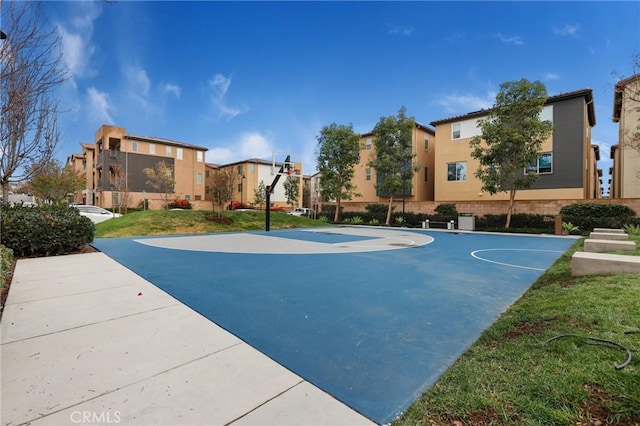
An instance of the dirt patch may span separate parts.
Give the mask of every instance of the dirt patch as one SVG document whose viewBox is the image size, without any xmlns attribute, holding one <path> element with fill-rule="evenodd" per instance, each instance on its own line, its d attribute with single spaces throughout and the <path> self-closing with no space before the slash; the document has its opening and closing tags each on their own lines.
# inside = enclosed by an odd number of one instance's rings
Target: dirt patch
<svg viewBox="0 0 640 426">
<path fill-rule="evenodd" d="M 518 324 L 512 331 L 505 333 L 504 338 L 507 339 L 514 339 L 524 335 L 535 335 L 540 334 L 552 328 L 556 328 L 559 323 L 567 324 L 575 328 L 586 328 L 586 323 L 578 318 L 560 317 L 554 317 L 552 318 L 546 319 L 536 322 Z"/>
<path fill-rule="evenodd" d="M 227 217 L 214 215 L 215 214 L 209 214 L 205 217 L 207 221 L 228 225 L 232 223 L 232 219 Z"/>
</svg>

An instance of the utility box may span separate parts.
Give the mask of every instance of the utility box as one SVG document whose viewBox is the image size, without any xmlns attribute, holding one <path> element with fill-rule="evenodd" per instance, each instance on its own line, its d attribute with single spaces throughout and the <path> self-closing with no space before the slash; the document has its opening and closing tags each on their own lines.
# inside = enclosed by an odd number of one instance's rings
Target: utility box
<svg viewBox="0 0 640 426">
<path fill-rule="evenodd" d="M 475 216 L 471 213 L 460 213 L 458 216 L 458 229 L 461 230 L 474 231 L 475 229 Z"/>
</svg>

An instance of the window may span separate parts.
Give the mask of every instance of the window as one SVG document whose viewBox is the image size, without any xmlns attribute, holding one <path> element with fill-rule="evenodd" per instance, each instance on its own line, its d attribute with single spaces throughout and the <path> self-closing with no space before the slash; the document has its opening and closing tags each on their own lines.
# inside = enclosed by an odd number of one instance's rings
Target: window
<svg viewBox="0 0 640 426">
<path fill-rule="evenodd" d="M 527 167 L 526 172 L 527 173 L 549 174 L 552 173 L 552 153 L 542 153 L 538 155 L 537 160 L 533 162 Z"/>
<path fill-rule="evenodd" d="M 205 186 L 205 194 L 209 194 L 210 192 L 210 188 L 209 186 Z"/>
<path fill-rule="evenodd" d="M 149 153 L 151 154 L 155 154 L 156 150 L 155 152 L 155 144 L 149 144 Z"/>
<path fill-rule="evenodd" d="M 240 175 L 244 174 L 243 173 L 243 169 L 242 165 L 238 165 L 237 168 L 237 173 Z"/>
<path fill-rule="evenodd" d="M 197 162 L 203 162 L 203 152 L 201 151 L 197 151 Z"/>
<path fill-rule="evenodd" d="M 365 147 L 366 150 L 371 150 L 372 148 L 372 138 L 368 137 L 370 138 L 366 138 Z"/>
<path fill-rule="evenodd" d="M 371 179 L 371 170 L 370 168 L 366 168 L 365 171 L 365 177 L 366 181 L 370 181 Z"/>
<path fill-rule="evenodd" d="M 460 130 L 461 126 L 460 123 L 457 123 L 452 125 L 452 139 L 460 139 L 461 135 Z"/>
<path fill-rule="evenodd" d="M 132 152 L 137 152 L 138 150 L 138 145 L 137 141 L 132 141 Z"/>
<path fill-rule="evenodd" d="M 425 166 L 424 169 L 424 181 L 425 183 L 428 182 L 428 167 Z"/>
<path fill-rule="evenodd" d="M 426 152 L 429 148 L 429 135 L 425 135 L 424 138 L 424 149 Z"/>
<path fill-rule="evenodd" d="M 167 146 L 166 149 L 166 156 L 169 156 L 169 158 L 172 154 L 172 148 L 169 146 Z"/>
<path fill-rule="evenodd" d="M 178 160 L 182 160 L 183 158 L 183 148 L 177 148 L 176 153 L 176 157 Z"/>
<path fill-rule="evenodd" d="M 242 183 L 241 183 L 237 185 L 237 191 L 238 193 L 242 193 Z"/>
<path fill-rule="evenodd" d="M 458 162 L 454 163 L 447 163 L 447 181 L 466 181 L 466 162 Z"/>
<path fill-rule="evenodd" d="M 206 170 L 205 173 L 205 178 L 209 178 L 209 172 L 210 174 L 209 170 Z"/>
<path fill-rule="evenodd" d="M 203 183 L 203 177 L 202 173 L 197 173 L 197 183 L 198 185 L 202 185 Z"/>
<path fill-rule="evenodd" d="M 201 195 L 195 195 L 195 200 L 197 201 L 201 201 L 202 197 L 201 199 Z"/>
<path fill-rule="evenodd" d="M 190 200 L 190 195 L 188 194 L 185 195 L 185 200 Z"/>
</svg>

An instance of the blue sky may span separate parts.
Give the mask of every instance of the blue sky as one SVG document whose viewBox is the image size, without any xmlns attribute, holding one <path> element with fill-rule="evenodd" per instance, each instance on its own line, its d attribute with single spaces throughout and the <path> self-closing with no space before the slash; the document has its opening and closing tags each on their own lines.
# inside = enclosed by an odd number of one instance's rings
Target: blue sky
<svg viewBox="0 0 640 426">
<path fill-rule="evenodd" d="M 587 88 L 594 90 L 597 125 L 593 128 L 592 141 L 600 145 L 605 184 L 608 178 L 610 146 L 618 140 L 617 126 L 611 121 L 615 75 L 629 77 L 633 72 L 633 54 L 640 52 L 640 2 L 139 2 L 105 2 L 44 2 L 44 15 L 62 36 L 65 59 L 70 69 L 70 80 L 60 89 L 62 138 L 58 155 L 62 159 L 80 150 L 80 142 L 93 142 L 94 133 L 102 123 L 125 127 L 129 133 L 167 138 L 207 147 L 206 161 L 222 164 L 254 157 L 270 159 L 273 151 L 295 154 L 304 162 L 304 173 L 315 172 L 316 137 L 324 124 L 352 124 L 357 132 L 370 132 L 381 117 L 395 114 L 402 105 L 421 124 L 491 106 L 502 82 L 524 78 L 545 82 L 550 95 Z"/>
</svg>

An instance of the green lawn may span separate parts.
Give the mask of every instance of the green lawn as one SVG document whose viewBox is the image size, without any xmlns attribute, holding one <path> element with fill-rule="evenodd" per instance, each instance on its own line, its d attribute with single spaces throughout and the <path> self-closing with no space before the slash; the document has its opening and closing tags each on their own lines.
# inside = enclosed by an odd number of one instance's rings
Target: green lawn
<svg viewBox="0 0 640 426">
<path fill-rule="evenodd" d="M 230 219 L 230 223 L 222 223 L 206 219 L 215 215 L 210 211 L 188 210 L 148 210 L 129 213 L 119 218 L 114 218 L 96 225 L 95 238 L 112 237 L 124 237 L 150 235 L 193 234 L 265 229 L 265 211 L 223 211 L 223 217 Z M 327 226 L 325 222 L 290 215 L 280 212 L 271 212 L 270 217 L 271 229 L 296 228 Z"/>
<path fill-rule="evenodd" d="M 571 278 L 571 255 L 582 248 L 583 240 L 579 240 L 534 284 L 530 290 L 497 320 L 465 354 L 446 371 L 437 383 L 409 408 L 403 417 L 395 422 L 394 426 L 407 425 L 594 425 L 601 424 L 640 425 L 640 286 L 640 274 Z M 564 337 L 545 344 L 547 340 L 563 334 L 572 334 L 610 340 L 632 349 L 633 360 L 623 369 L 614 368 L 626 360 L 628 353 L 611 345 L 602 345 L 574 337 Z M 640 236 L 633 236 L 633 240 L 640 246 Z M 625 253 L 640 255 L 639 250 Z"/>
<path fill-rule="evenodd" d="M 403 417 L 394 422 L 394 426 L 419 425 L 594 425 L 602 424 L 639 425 L 640 419 L 640 274 L 571 278 L 571 255 L 583 245 L 582 239 L 576 242 L 528 291 L 489 328 L 471 348 L 447 370 L 436 384 L 409 408 Z M 108 237 L 199 233 L 264 229 L 265 212 L 224 212 L 233 221 L 227 225 L 206 220 L 207 211 L 148 211 L 134 213 L 96 225 L 96 237 Z M 322 226 L 326 223 L 272 212 L 271 229 Z M 565 333 L 611 340 L 632 350 L 633 358 L 630 364 L 621 369 L 614 368 L 626 360 L 627 352 L 610 345 L 600 345 L 574 337 L 566 337 L 544 344 L 547 340 Z M 640 236 L 633 236 L 633 240 L 640 248 Z M 639 249 L 624 254 L 640 255 Z"/>
</svg>

